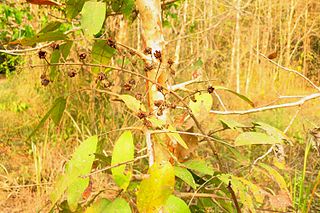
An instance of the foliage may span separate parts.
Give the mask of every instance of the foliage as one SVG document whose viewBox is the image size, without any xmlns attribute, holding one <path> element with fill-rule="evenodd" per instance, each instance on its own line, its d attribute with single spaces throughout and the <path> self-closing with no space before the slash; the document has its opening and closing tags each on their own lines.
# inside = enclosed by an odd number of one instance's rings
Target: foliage
<svg viewBox="0 0 320 213">
<path fill-rule="evenodd" d="M 154 85 L 165 101 L 153 103 L 147 98 L 152 88 L 144 87 L 146 83 L 157 80 L 149 79 L 148 69 L 155 69 L 146 62 L 150 55 L 139 51 L 136 30 L 139 26 L 135 21 L 138 13 L 133 0 L 106 0 L 102 1 L 86 0 L 66 0 L 64 6 L 47 7 L 54 15 L 44 17 L 36 34 L 29 25 L 23 26 L 22 16 L 32 17 L 28 11 L 5 5 L 0 5 L 0 11 L 6 15 L 0 18 L 0 24 L 4 29 L 0 35 L 9 45 L 34 47 L 51 44 L 38 50 L 39 59 L 32 58 L 32 63 L 41 66 L 41 82 L 44 87 L 38 88 L 39 94 L 44 93 L 51 102 L 40 120 L 28 134 L 28 140 L 40 141 L 44 138 L 45 144 L 38 143 L 44 155 L 39 153 L 32 142 L 35 165 L 41 164 L 41 156 L 46 156 L 47 141 L 52 141 L 56 147 L 62 147 L 63 155 L 70 155 L 70 149 L 77 145 L 69 141 L 82 141 L 66 165 L 64 174 L 57 178 L 51 196 L 52 207 L 59 211 L 88 212 L 155 212 L 161 210 L 168 212 L 234 212 L 238 205 L 244 212 L 258 212 L 262 208 L 272 211 L 293 209 L 307 211 L 314 202 L 316 191 L 319 184 L 319 174 L 316 179 L 306 174 L 308 167 L 317 170 L 318 162 L 307 166 L 311 143 L 306 143 L 302 168 L 294 170 L 294 178 L 285 153 L 292 155 L 296 140 L 287 131 L 292 124 L 287 114 L 282 113 L 281 124 L 277 122 L 276 110 L 264 118 L 257 116 L 254 122 L 250 116 L 221 117 L 214 112 L 240 114 L 238 109 L 249 109 L 263 105 L 249 82 L 264 84 L 265 73 L 260 73 L 260 81 L 255 82 L 252 75 L 254 69 L 260 70 L 259 66 L 269 67 L 251 52 L 242 56 L 250 57 L 250 71 L 242 74 L 247 91 L 234 91 L 232 82 L 227 86 L 211 85 L 211 78 L 214 74 L 220 84 L 229 77 L 231 82 L 235 73 L 228 75 L 223 71 L 230 69 L 224 65 L 235 54 L 230 51 L 223 55 L 222 51 L 230 50 L 229 37 L 234 28 L 232 20 L 226 19 L 223 32 L 217 28 L 221 35 L 213 35 L 214 39 L 193 37 L 199 33 L 205 35 L 214 28 L 194 17 L 198 12 L 188 10 L 188 1 L 174 1 L 162 6 L 164 19 L 162 23 L 170 38 L 174 40 L 177 35 L 195 42 L 209 44 L 201 53 L 192 46 L 180 53 L 179 41 L 174 44 L 168 42 L 165 50 L 168 58 L 179 55 L 183 58 L 193 57 L 176 65 L 161 61 L 156 74 L 163 66 L 172 74 L 166 83 L 177 82 L 186 82 L 192 77 L 194 82 L 178 91 L 170 91 L 166 86 Z M 230 8 L 220 4 L 209 12 L 204 0 L 197 7 L 204 9 L 205 19 L 214 20 Z M 14 102 L 12 111 L 25 112 L 32 108 L 24 102 Z M 244 9 L 260 16 L 259 6 L 250 1 Z M 22 26 L 18 36 L 15 28 L 12 32 L 3 24 L 14 22 Z M 155 157 L 155 163 L 148 168 L 145 158 L 149 157 L 150 164 L 152 154 L 161 155 L 161 160 Z M 8 64 L 15 67 L 18 57 L 5 55 Z M 128 47 L 120 38 L 123 32 L 125 39 L 133 47 Z M 112 183 L 112 187 L 103 184 L 93 185 L 105 180 Z M 47 175 L 44 170 L 36 173 L 36 178 Z M 247 25 L 248 18 L 244 12 L 242 24 Z M 260 88 L 263 94 L 268 94 L 268 88 Z M 0 111 L 7 109 L 7 105 L 0 105 Z M 109 193 L 108 188 L 116 188 L 114 193 Z M 165 121 L 160 118 L 167 115 L 171 116 Z M 92 186 L 103 188 L 100 193 Z M 183 29 L 179 35 L 175 29 Z M 126 19 L 122 19 L 117 16 L 122 14 Z M 258 40 L 251 43 L 260 45 Z M 122 21 L 128 25 L 121 27 Z M 154 103 L 156 110 L 150 108 Z M 257 21 L 265 18 L 258 16 Z M 306 142 L 300 136 L 301 143 Z M 297 57 L 293 50 L 292 57 Z M 279 81 L 273 78 L 275 84 Z"/>
</svg>

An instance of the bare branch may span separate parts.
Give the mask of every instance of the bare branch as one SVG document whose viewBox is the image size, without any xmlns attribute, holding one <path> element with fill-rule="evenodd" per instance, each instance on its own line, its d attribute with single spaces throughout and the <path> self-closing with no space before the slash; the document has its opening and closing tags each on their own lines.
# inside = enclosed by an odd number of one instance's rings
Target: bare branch
<svg viewBox="0 0 320 213">
<path fill-rule="evenodd" d="M 210 112 L 215 114 L 226 115 L 238 114 L 239 115 L 247 114 L 260 112 L 270 110 L 284 108 L 294 107 L 303 105 L 306 102 L 320 97 L 320 93 L 316 93 L 306 96 L 295 102 L 293 102 L 282 104 L 274 105 L 263 107 L 246 110 L 242 110 L 226 111 L 221 111 L 211 110 Z"/>
<path fill-rule="evenodd" d="M 132 163 L 141 159 L 143 159 L 148 157 L 148 155 L 143 155 L 141 156 L 135 158 L 135 159 L 123 162 L 113 165 L 106 167 L 102 169 L 97 170 L 86 175 L 81 176 L 82 178 L 86 178 L 95 174 L 100 173 L 107 170 L 124 165 Z"/>
<path fill-rule="evenodd" d="M 268 58 L 267 56 L 256 50 L 254 51 L 256 51 L 264 58 L 269 61 L 269 62 L 286 71 L 294 73 L 298 75 L 308 82 L 313 87 L 317 90 L 320 91 L 320 87 L 319 87 L 316 85 L 308 78 L 304 75 L 297 71 L 293 69 L 285 67 Z"/>
</svg>

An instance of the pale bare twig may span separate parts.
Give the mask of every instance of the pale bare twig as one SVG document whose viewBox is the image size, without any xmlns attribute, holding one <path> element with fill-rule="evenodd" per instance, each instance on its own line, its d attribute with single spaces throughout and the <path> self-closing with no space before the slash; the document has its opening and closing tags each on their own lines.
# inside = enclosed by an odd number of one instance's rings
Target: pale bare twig
<svg viewBox="0 0 320 213">
<path fill-rule="evenodd" d="M 270 153 L 271 153 L 275 146 L 275 144 L 271 146 L 266 153 L 256 159 L 255 160 L 252 164 L 251 167 L 251 172 L 253 168 L 257 163 L 257 162 L 263 159 Z M 301 109 L 301 106 L 295 113 L 291 120 L 290 121 L 288 125 L 284 131 L 284 133 L 286 133 L 292 125 L 297 116 Z"/>
<path fill-rule="evenodd" d="M 297 71 L 293 69 L 285 67 L 270 59 L 265 55 L 260 52 L 256 50 L 254 51 L 257 51 L 259 54 L 260 55 L 271 63 L 284 70 L 290 72 L 294 73 L 298 75 L 304 79 L 306 81 L 313 87 L 317 90 L 320 91 L 320 87 L 319 87 L 316 85 L 308 78 L 304 75 Z"/>
<path fill-rule="evenodd" d="M 218 93 L 215 91 L 214 92 L 214 93 L 218 100 L 225 112 L 226 110 L 227 112 L 227 109 L 224 104 Z"/>
<path fill-rule="evenodd" d="M 287 108 L 299 106 L 303 105 L 304 103 L 313 99 L 316 99 L 320 97 L 320 93 L 316 93 L 309 95 L 305 96 L 299 100 L 294 102 L 291 102 L 283 104 L 274 105 L 263 107 L 250 109 L 248 110 L 242 110 L 224 111 L 210 110 L 210 112 L 214 114 L 227 115 L 233 115 L 237 114 L 240 115 L 254 113 L 270 110 L 283 108 Z"/>
<path fill-rule="evenodd" d="M 152 166 L 154 163 L 154 153 L 153 146 L 151 138 L 151 133 L 152 132 L 148 131 L 146 133 L 146 141 L 148 153 L 149 159 L 149 166 Z"/>
<path fill-rule="evenodd" d="M 139 156 L 132 160 L 126 161 L 113 165 L 97 170 L 86 175 L 81 176 L 82 178 L 86 178 L 95 174 L 100 173 L 107 170 L 118 167 L 124 165 L 132 163 L 141 159 L 147 158 L 149 156 L 147 155 L 141 155 L 143 156 Z"/>
<path fill-rule="evenodd" d="M 192 201 L 196 196 L 197 195 L 199 190 L 202 188 L 209 182 L 213 179 L 217 177 L 215 176 L 213 176 L 210 178 L 197 188 L 194 193 L 193 192 L 190 200 L 190 202 L 189 200 L 188 206 L 190 206 L 192 202 Z"/>
<path fill-rule="evenodd" d="M 230 198 L 226 197 L 219 196 L 214 194 L 208 193 L 198 193 L 196 194 L 188 192 L 175 192 L 173 193 L 179 197 L 184 198 L 192 197 L 205 198 L 219 199 L 224 200 L 231 200 Z"/>
</svg>

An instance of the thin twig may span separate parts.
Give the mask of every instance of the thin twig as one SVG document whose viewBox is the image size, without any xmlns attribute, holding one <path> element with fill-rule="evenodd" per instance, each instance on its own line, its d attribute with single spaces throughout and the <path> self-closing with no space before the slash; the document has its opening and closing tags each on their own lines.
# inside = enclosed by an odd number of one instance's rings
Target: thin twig
<svg viewBox="0 0 320 213">
<path fill-rule="evenodd" d="M 219 196 L 215 194 L 205 193 L 197 193 L 195 194 L 191 192 L 192 193 L 188 192 L 175 192 L 173 193 L 179 197 L 186 198 L 191 197 L 208 198 L 216 199 L 227 200 L 231 200 L 230 198 L 226 197 Z"/>
<path fill-rule="evenodd" d="M 264 107 L 249 109 L 251 110 L 240 110 L 228 111 L 224 111 L 210 110 L 211 113 L 223 115 L 229 115 L 236 114 L 240 115 L 254 113 L 270 110 L 284 108 L 294 107 L 303 105 L 306 102 L 310 100 L 315 99 L 320 97 L 320 93 L 316 93 L 306 96 L 295 102 L 291 102 L 283 104 L 273 105 Z"/>
<path fill-rule="evenodd" d="M 226 110 L 227 112 L 227 109 L 224 104 L 218 93 L 215 91 L 214 92 L 214 93 L 218 100 L 225 112 Z"/>
<path fill-rule="evenodd" d="M 293 69 L 285 67 L 270 59 L 265 55 L 260 52 L 256 50 L 254 51 L 256 51 L 264 58 L 269 61 L 269 62 L 286 71 L 294 73 L 298 75 L 308 82 L 313 87 L 317 90 L 320 91 L 320 87 L 319 87 L 316 85 L 308 78 L 304 75 L 297 71 Z"/>
<path fill-rule="evenodd" d="M 106 167 L 102 169 L 97 170 L 86 175 L 81 176 L 82 178 L 86 178 L 95 174 L 100 173 L 107 170 L 124 165 L 132 163 L 141 159 L 147 158 L 149 156 L 147 155 L 141 155 L 143 156 L 136 157 L 136 158 L 132 160 L 126 161 L 113 165 Z"/>
<path fill-rule="evenodd" d="M 151 167 L 154 163 L 154 153 L 153 146 L 151 138 L 151 134 L 150 131 L 147 131 L 146 134 L 146 141 L 147 147 L 149 158 L 149 166 Z"/>
<path fill-rule="evenodd" d="M 209 182 L 213 179 L 217 177 L 215 176 L 213 176 L 210 178 L 197 188 L 193 194 L 192 192 L 192 196 L 188 204 L 188 206 L 190 206 L 192 201 L 196 195 L 197 195 L 199 190 L 202 188 Z"/>
<path fill-rule="evenodd" d="M 22 185 L 8 186 L 0 187 L 0 189 L 4 189 L 17 188 L 24 188 L 37 186 L 50 185 L 54 183 L 40 183 L 38 184 L 32 184 Z"/>
<path fill-rule="evenodd" d="M 214 141 L 216 141 L 225 145 L 230 146 L 228 147 L 232 147 L 234 146 L 230 144 L 223 141 L 224 140 L 219 140 L 217 139 L 204 134 L 191 132 L 178 131 L 170 130 L 154 130 L 149 132 L 152 134 L 169 133 L 175 133 L 189 135 L 197 136 L 202 137 L 208 138 Z"/>
</svg>

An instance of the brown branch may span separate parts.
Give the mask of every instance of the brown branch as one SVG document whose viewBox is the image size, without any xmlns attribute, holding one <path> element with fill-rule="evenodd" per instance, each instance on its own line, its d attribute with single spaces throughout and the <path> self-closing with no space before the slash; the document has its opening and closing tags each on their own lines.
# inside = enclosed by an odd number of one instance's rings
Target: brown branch
<svg viewBox="0 0 320 213">
<path fill-rule="evenodd" d="M 231 185 L 231 181 L 229 181 L 229 183 L 227 187 L 227 188 L 230 193 L 235 206 L 237 211 L 237 213 L 241 213 L 241 208 L 240 210 L 239 204 L 236 197 L 234 190 L 233 190 Z"/>
<path fill-rule="evenodd" d="M 176 192 L 178 191 L 174 192 L 174 194 L 180 197 L 185 198 L 191 197 L 208 198 L 216 199 L 227 200 L 231 200 L 231 199 L 227 197 L 223 197 L 215 194 L 203 193 L 195 193 L 197 194 L 190 192 L 191 193 L 187 192 Z"/>
</svg>

